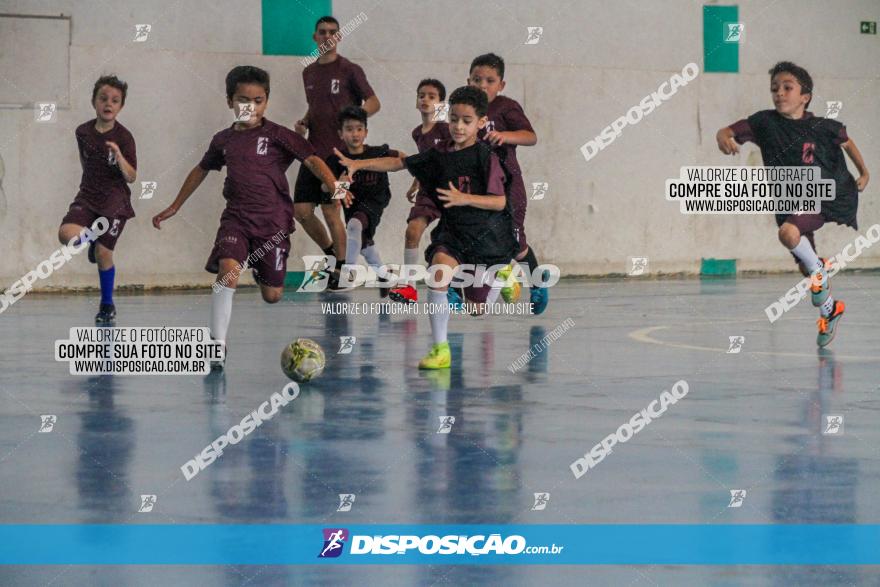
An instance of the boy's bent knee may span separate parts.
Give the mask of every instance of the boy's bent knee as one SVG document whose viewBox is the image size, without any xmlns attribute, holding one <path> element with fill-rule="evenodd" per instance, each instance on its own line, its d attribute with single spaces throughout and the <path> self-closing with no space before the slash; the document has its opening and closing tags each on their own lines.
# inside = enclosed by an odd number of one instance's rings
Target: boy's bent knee
<svg viewBox="0 0 880 587">
<path fill-rule="evenodd" d="M 311 204 L 294 204 L 294 218 L 299 222 L 307 221 L 311 219 L 314 215 L 314 206 Z"/>
<path fill-rule="evenodd" d="M 780 242 L 790 248 L 796 246 L 800 240 L 801 234 L 798 228 L 794 225 L 786 222 L 778 229 L 778 238 Z"/>
<path fill-rule="evenodd" d="M 407 226 L 405 237 L 407 248 L 416 248 L 420 243 L 424 228 L 421 224 L 411 222 Z"/>
<path fill-rule="evenodd" d="M 281 288 L 274 288 L 270 289 L 263 287 L 265 288 L 261 288 L 262 297 L 265 302 L 270 304 L 274 304 L 280 301 L 282 297 L 282 293 Z"/>
</svg>

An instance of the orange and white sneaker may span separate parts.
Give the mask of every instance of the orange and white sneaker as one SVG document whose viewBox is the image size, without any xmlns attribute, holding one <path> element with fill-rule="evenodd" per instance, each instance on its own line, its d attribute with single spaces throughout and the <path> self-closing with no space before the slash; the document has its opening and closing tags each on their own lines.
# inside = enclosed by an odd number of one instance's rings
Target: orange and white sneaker
<svg viewBox="0 0 880 587">
<path fill-rule="evenodd" d="M 822 268 L 815 271 L 811 274 L 811 284 L 810 288 L 811 294 L 811 300 L 814 307 L 818 307 L 825 303 L 829 295 L 830 289 L 830 280 L 828 276 L 828 271 L 832 265 L 825 258 L 820 259 L 823 265 Z"/>
<path fill-rule="evenodd" d="M 826 317 L 820 317 L 817 322 L 818 328 L 817 344 L 820 348 L 825 347 L 832 342 L 836 333 L 837 325 L 845 310 L 845 305 L 843 301 L 839 300 L 835 300 L 833 310 L 830 316 Z"/>
</svg>

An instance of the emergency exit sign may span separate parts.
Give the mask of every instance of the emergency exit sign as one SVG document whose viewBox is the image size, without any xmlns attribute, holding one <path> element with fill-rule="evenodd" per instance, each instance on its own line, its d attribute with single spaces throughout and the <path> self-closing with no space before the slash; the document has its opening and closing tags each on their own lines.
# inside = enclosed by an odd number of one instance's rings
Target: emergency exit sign
<svg viewBox="0 0 880 587">
<path fill-rule="evenodd" d="M 868 34 L 877 35 L 877 25 L 876 21 L 861 21 L 860 26 L 860 32 L 863 34 Z"/>
</svg>

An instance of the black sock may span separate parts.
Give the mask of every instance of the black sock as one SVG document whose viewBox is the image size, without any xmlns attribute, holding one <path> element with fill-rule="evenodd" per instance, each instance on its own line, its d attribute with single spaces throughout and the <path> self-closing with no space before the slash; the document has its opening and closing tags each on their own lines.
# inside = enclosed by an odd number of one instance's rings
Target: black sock
<svg viewBox="0 0 880 587">
<path fill-rule="evenodd" d="M 528 269 L 528 277 L 531 283 L 531 278 L 537 268 L 539 264 L 533 251 L 529 245 L 526 255 L 519 263 L 525 264 Z"/>
<path fill-rule="evenodd" d="M 335 254 L 332 243 L 331 245 L 324 249 L 323 250 L 324 254 L 331 257 L 335 258 Z M 344 259 L 336 258 L 335 270 L 339 270 L 344 263 Z"/>
</svg>

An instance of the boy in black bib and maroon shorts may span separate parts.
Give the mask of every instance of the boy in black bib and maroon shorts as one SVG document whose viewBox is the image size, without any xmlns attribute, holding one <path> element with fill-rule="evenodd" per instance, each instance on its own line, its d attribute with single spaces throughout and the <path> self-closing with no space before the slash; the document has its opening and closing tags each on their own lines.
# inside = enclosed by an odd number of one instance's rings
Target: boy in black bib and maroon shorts
<svg viewBox="0 0 880 587">
<path fill-rule="evenodd" d="M 813 233 L 828 221 L 857 228 L 858 192 L 864 190 L 870 176 L 857 147 L 848 136 L 844 125 L 835 120 L 815 116 L 806 110 L 812 98 L 813 81 L 806 70 L 790 62 L 779 62 L 771 70 L 771 91 L 775 109 L 762 111 L 719 130 L 716 136 L 720 150 L 726 154 L 738 153 L 738 145 L 751 141 L 759 146 L 765 166 L 818 166 L 823 179 L 834 179 L 836 186 L 836 198 L 831 201 L 822 201 L 820 214 L 777 215 L 778 237 L 799 263 L 804 273 L 812 277 L 811 295 L 813 305 L 820 308 L 817 343 L 821 348 L 826 346 L 834 339 L 836 326 L 845 310 L 845 303 L 830 296 L 826 263 L 818 257 L 813 246 Z M 857 181 L 847 170 L 844 152 L 850 157 L 860 174 Z"/>
</svg>

